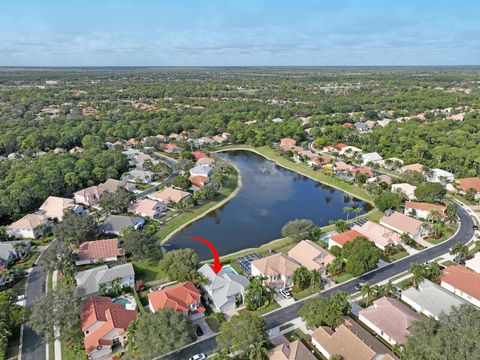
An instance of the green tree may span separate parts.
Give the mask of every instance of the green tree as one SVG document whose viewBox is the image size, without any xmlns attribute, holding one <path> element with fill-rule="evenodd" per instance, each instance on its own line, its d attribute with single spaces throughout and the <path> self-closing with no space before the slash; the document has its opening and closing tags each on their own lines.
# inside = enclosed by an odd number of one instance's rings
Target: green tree
<svg viewBox="0 0 480 360">
<path fill-rule="evenodd" d="M 234 353 L 238 352 L 244 354 L 249 354 L 252 346 L 266 340 L 266 324 L 264 318 L 250 312 L 243 312 L 238 315 L 234 315 L 228 322 L 224 322 L 220 327 L 220 333 L 217 338 L 217 345 L 220 350 L 227 349 L 230 353 Z"/>
<path fill-rule="evenodd" d="M 181 313 L 168 308 L 159 310 L 154 313 L 147 313 L 140 316 L 134 322 L 129 325 L 129 329 L 132 328 L 132 334 L 130 337 L 130 343 L 134 343 L 135 347 L 129 350 L 130 354 L 138 355 L 143 359 L 149 359 L 157 357 L 184 346 L 195 340 L 195 336 L 191 320 L 182 313 Z"/>
<path fill-rule="evenodd" d="M 434 202 L 441 201 L 446 194 L 446 190 L 444 186 L 439 183 L 424 183 L 419 185 L 418 185 L 414 192 L 415 196 L 419 201 Z"/>
<path fill-rule="evenodd" d="M 475 360 L 480 358 L 480 311 L 476 308 L 470 305 L 463 305 L 458 308 L 453 308 L 449 315 L 441 314 L 439 321 L 429 317 L 422 317 L 422 319 L 413 323 L 402 354 L 402 359 L 409 360 L 423 360 L 454 359 Z"/>
<path fill-rule="evenodd" d="M 271 290 L 263 285 L 262 281 L 263 279 L 259 277 L 254 277 L 246 289 L 247 293 L 245 297 L 245 305 L 248 310 L 256 310 L 265 306 L 269 304 L 273 298 L 273 294 Z"/>
<path fill-rule="evenodd" d="M 55 237 L 59 240 L 69 244 L 77 245 L 83 242 L 98 239 L 100 233 L 92 215 L 86 214 L 76 214 L 70 210 L 66 210 L 63 217 L 63 221 L 59 225 L 55 227 L 53 232 Z"/>
<path fill-rule="evenodd" d="M 304 306 L 300 309 L 299 314 L 306 323 L 307 327 L 311 329 L 317 328 L 318 326 L 325 325 L 334 328 L 341 322 L 342 317 L 350 312 L 350 305 L 348 301 L 348 297 L 346 293 L 340 291 L 334 293 L 328 298 L 319 298 L 307 301 Z"/>
<path fill-rule="evenodd" d="M 109 191 L 104 191 L 100 197 L 99 205 L 107 211 L 115 213 L 122 213 L 126 212 L 128 208 L 130 203 L 135 199 L 135 195 L 131 192 L 122 187 L 113 192 Z"/>
<path fill-rule="evenodd" d="M 67 283 L 74 283 L 75 261 L 75 257 L 69 245 L 62 241 L 57 240 L 57 241 L 53 243 L 44 251 L 39 259 L 39 263 L 42 268 L 45 272 L 52 272 L 56 270 L 60 271 L 65 277 Z"/>
<path fill-rule="evenodd" d="M 132 257 L 136 259 L 148 259 L 146 258 L 159 259 L 161 256 L 161 247 L 153 235 L 143 230 L 136 230 L 132 227 L 130 227 L 125 230 L 120 238 L 124 251 Z"/>
<path fill-rule="evenodd" d="M 311 282 L 311 275 L 307 268 L 303 267 L 296 268 L 293 274 L 293 286 L 294 292 L 299 292 L 309 287 Z"/>
<path fill-rule="evenodd" d="M 358 237 L 352 241 L 345 244 L 342 249 L 342 253 L 345 259 L 347 260 L 345 270 L 355 276 L 358 276 L 375 268 L 380 258 L 381 252 L 373 243 L 364 237 Z"/>
<path fill-rule="evenodd" d="M 289 237 L 295 241 L 298 241 L 306 239 L 310 237 L 313 231 L 316 227 L 312 221 L 308 219 L 297 219 L 290 221 L 282 227 L 282 235 L 285 237 Z"/>
<path fill-rule="evenodd" d="M 172 182 L 172 185 L 176 187 L 184 190 L 188 190 L 191 186 L 191 184 L 187 176 L 183 175 L 179 175 L 175 177 Z"/>
<path fill-rule="evenodd" d="M 458 242 L 449 251 L 450 255 L 454 255 L 455 257 L 455 262 L 459 263 L 462 260 L 466 259 L 469 255 L 469 248 L 466 244 Z"/>
<path fill-rule="evenodd" d="M 251 345 L 251 347 L 249 351 L 249 360 L 267 360 L 268 358 L 268 350 L 266 346 L 266 341 L 262 341 Z"/>
<path fill-rule="evenodd" d="M 19 326 L 24 319 L 24 309 L 21 307 L 16 305 L 16 297 L 12 290 L 0 291 L 0 307 L 3 311 L 0 311 L 0 359 L 3 359 L 5 355 L 8 343 L 8 340 L 11 336 L 15 328 Z"/>
<path fill-rule="evenodd" d="M 402 196 L 398 193 L 389 191 L 383 191 L 383 192 L 376 196 L 375 195 L 374 201 L 375 205 L 379 210 L 383 212 L 390 209 L 396 209 L 400 207 L 403 202 Z"/>
<path fill-rule="evenodd" d="M 163 258 L 159 263 L 160 269 L 166 273 L 171 280 L 183 281 L 190 280 L 194 280 L 196 277 L 197 269 L 200 263 L 198 256 L 194 250 L 186 248 L 186 249 L 173 250 L 166 253 Z"/>
<path fill-rule="evenodd" d="M 29 315 L 28 325 L 46 342 L 50 342 L 54 340 L 54 326 L 58 327 L 60 331 L 59 338 L 63 341 L 77 341 L 80 330 L 80 309 L 83 296 L 85 292 L 83 288 L 59 284 L 56 289 L 43 294 L 34 304 Z"/>
</svg>

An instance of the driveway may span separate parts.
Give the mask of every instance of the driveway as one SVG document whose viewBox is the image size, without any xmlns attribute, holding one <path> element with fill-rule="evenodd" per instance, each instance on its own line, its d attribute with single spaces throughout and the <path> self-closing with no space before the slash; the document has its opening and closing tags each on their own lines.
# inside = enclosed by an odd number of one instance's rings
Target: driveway
<svg viewBox="0 0 480 360">
<path fill-rule="evenodd" d="M 200 318 L 202 319 L 199 319 L 192 321 L 193 325 L 199 325 L 201 328 L 204 334 L 200 337 L 197 338 L 197 342 L 213 336 L 215 333 L 211 330 L 206 321 L 205 318 Z"/>
</svg>

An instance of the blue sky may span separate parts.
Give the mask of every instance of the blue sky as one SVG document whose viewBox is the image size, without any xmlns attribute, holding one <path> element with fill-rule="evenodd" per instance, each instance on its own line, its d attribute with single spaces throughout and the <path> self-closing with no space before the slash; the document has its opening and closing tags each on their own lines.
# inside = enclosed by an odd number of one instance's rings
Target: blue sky
<svg viewBox="0 0 480 360">
<path fill-rule="evenodd" d="M 255 65 L 265 66 L 338 65 L 480 65 L 480 1 L 460 0 L 385 0 L 381 1 L 357 0 L 222 0 L 95 0 L 2 0 L 0 7 L 0 66 L 232 66 Z"/>
</svg>

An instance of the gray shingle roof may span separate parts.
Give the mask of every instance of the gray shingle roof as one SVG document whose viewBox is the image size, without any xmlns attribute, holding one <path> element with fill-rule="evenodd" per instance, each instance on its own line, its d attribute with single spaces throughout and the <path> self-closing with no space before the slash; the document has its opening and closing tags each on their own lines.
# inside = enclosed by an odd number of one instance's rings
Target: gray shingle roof
<svg viewBox="0 0 480 360">
<path fill-rule="evenodd" d="M 99 225 L 99 229 L 104 232 L 118 233 L 124 228 L 131 226 L 136 227 L 140 223 L 144 223 L 143 218 L 139 217 L 134 217 L 119 215 L 110 215 L 106 220 Z"/>
<path fill-rule="evenodd" d="M 123 278 L 133 276 L 135 275 L 133 267 L 131 263 L 128 263 L 119 265 L 110 268 L 106 265 L 101 266 L 79 272 L 74 276 L 78 287 L 84 287 L 86 291 L 86 295 L 97 293 L 99 290 L 99 285 L 108 283 L 113 280 L 117 278 Z"/>
</svg>

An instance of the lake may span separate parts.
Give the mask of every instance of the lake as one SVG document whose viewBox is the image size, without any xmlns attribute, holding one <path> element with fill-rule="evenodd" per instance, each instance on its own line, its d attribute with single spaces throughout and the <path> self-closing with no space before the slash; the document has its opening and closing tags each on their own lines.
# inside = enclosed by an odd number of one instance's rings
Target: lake
<svg viewBox="0 0 480 360">
<path fill-rule="evenodd" d="M 171 249 L 189 247 L 196 250 L 201 259 L 211 259 L 212 255 L 209 249 L 200 242 L 188 239 L 187 236 L 196 236 L 205 238 L 215 245 L 220 255 L 223 255 L 252 247 L 256 247 L 282 237 L 281 228 L 289 221 L 295 219 L 310 219 L 318 226 L 328 225 L 330 220 L 345 219 L 348 215 L 342 211 L 344 207 L 360 207 L 363 213 L 368 211 L 370 205 L 347 194 L 290 170 L 280 167 L 273 162 L 255 153 L 247 151 L 227 151 L 219 155 L 236 165 L 240 172 L 242 179 L 242 188 L 236 196 L 223 206 L 211 211 L 208 215 L 194 222 L 177 233 L 168 241 Z M 355 214 L 350 213 L 350 219 Z"/>
</svg>

